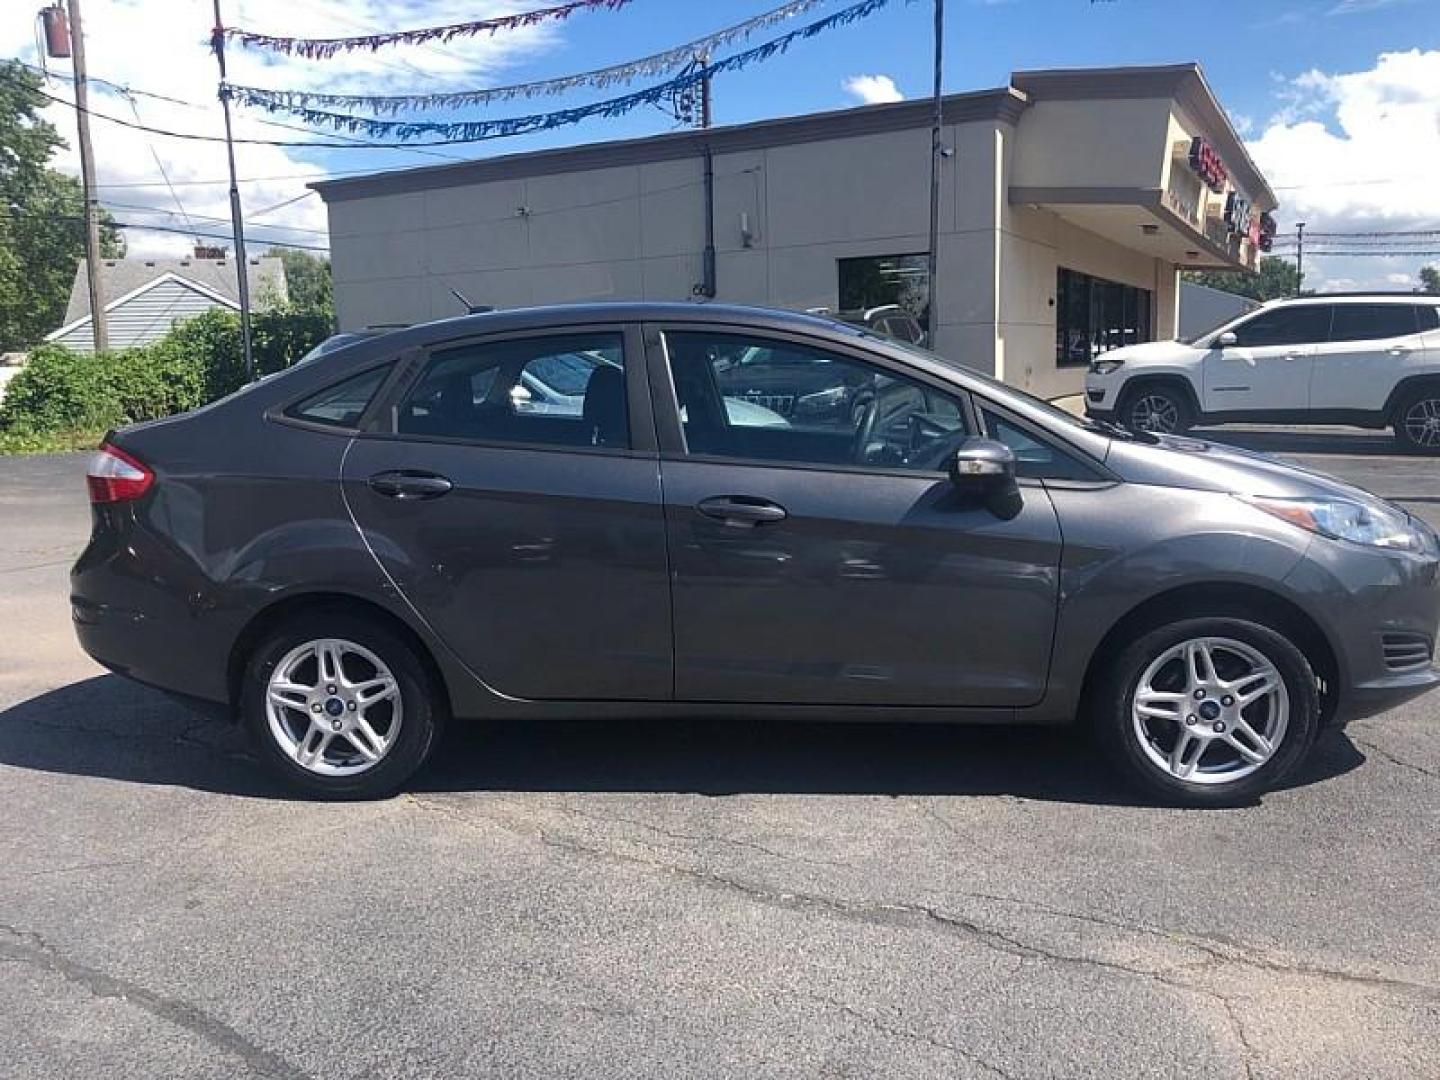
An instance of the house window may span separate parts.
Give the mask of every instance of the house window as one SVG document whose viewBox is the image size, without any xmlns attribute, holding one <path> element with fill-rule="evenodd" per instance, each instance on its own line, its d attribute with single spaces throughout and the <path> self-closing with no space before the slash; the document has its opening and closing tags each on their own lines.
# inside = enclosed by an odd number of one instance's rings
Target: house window
<svg viewBox="0 0 1440 1080">
<path fill-rule="evenodd" d="M 929 302 L 928 259 L 927 254 L 922 253 L 838 259 L 838 290 L 839 306 L 842 311 L 862 311 L 886 305 L 898 305 L 914 316 L 927 331 Z"/>
<path fill-rule="evenodd" d="M 1095 277 L 1060 267 L 1057 277 L 1056 308 L 1056 366 L 1085 365 L 1107 351 L 1153 339 L 1151 291 Z"/>
</svg>

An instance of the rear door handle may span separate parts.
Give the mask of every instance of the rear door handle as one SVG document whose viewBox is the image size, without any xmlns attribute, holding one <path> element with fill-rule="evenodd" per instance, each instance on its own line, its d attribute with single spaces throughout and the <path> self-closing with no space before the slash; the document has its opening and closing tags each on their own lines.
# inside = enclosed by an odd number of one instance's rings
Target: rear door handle
<svg viewBox="0 0 1440 1080">
<path fill-rule="evenodd" d="M 752 527 L 784 520 L 787 516 L 786 510 L 776 502 L 753 496 L 731 495 L 709 497 L 699 502 L 696 507 L 699 512 L 730 527 Z"/>
<path fill-rule="evenodd" d="M 414 501 L 438 498 L 449 492 L 453 486 L 451 481 L 440 475 L 421 471 L 401 470 L 378 473 L 371 476 L 368 482 L 370 488 L 380 495 L 402 501 Z"/>
</svg>

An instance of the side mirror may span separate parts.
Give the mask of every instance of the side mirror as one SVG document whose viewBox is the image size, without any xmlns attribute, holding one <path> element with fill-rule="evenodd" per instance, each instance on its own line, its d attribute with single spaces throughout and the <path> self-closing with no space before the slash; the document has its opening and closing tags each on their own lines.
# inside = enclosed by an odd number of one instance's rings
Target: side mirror
<svg viewBox="0 0 1440 1080">
<path fill-rule="evenodd" d="M 1232 331 L 1226 331 L 1218 336 L 1215 342 L 1216 346 L 1222 349 L 1236 346 L 1238 343 L 1237 335 Z"/>
<path fill-rule="evenodd" d="M 1016 474 L 1016 458 L 1010 447 L 991 439 L 972 437 L 963 443 L 952 458 L 949 471 L 952 484 L 964 490 L 988 490 L 1013 485 Z"/>
</svg>

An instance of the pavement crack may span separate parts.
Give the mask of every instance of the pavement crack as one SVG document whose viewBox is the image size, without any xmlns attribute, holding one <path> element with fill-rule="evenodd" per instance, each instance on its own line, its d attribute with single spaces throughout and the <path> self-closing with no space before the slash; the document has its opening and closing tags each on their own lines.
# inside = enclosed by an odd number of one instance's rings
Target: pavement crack
<svg viewBox="0 0 1440 1080">
<path fill-rule="evenodd" d="M 1389 750 L 1376 743 L 1357 737 L 1353 730 L 1349 733 L 1353 743 L 1379 756 L 1388 762 L 1398 767 L 1409 770 L 1432 779 L 1440 779 L 1440 772 L 1428 768 L 1400 757 Z"/>
<path fill-rule="evenodd" d="M 181 999 L 161 995 L 129 980 L 110 975 L 64 956 L 38 934 L 0 924 L 0 961 L 19 963 L 39 971 L 57 975 L 83 989 L 95 998 L 120 1000 L 136 1006 L 156 1018 L 182 1028 L 203 1039 L 212 1046 L 240 1059 L 253 1073 L 282 1080 L 307 1080 L 306 1074 L 276 1054 L 257 1045 L 228 1024 Z"/>
</svg>

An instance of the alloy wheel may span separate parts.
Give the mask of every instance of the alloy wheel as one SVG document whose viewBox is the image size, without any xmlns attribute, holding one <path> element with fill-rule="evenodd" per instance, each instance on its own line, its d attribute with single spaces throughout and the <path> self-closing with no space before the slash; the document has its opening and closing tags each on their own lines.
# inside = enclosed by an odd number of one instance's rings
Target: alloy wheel
<svg viewBox="0 0 1440 1080">
<path fill-rule="evenodd" d="M 1178 406 L 1167 396 L 1155 394 L 1145 394 L 1135 399 L 1130 408 L 1130 416 L 1131 426 L 1136 429 L 1159 434 L 1172 434 L 1178 429 L 1180 419 Z"/>
<path fill-rule="evenodd" d="M 1137 682 L 1132 699 L 1132 728 L 1142 751 L 1151 764 L 1169 776 L 1195 784 L 1216 785 L 1235 782 L 1255 772 L 1274 756 L 1285 737 L 1290 714 L 1289 694 L 1284 680 L 1274 663 L 1255 647 L 1230 638 L 1206 637 L 1187 640 L 1165 650 L 1148 665 Z"/>
<path fill-rule="evenodd" d="M 393 748 L 403 720 L 403 703 L 397 679 L 377 655 L 363 646 L 341 639 L 316 639 L 291 649 L 276 665 L 267 683 L 265 707 L 270 733 L 284 754 L 306 771 L 325 776 L 353 776 L 373 768 Z"/>
<path fill-rule="evenodd" d="M 1407 437 L 1416 445 L 1429 449 L 1440 448 L 1440 398 L 1423 398 L 1414 402 L 1407 410 L 1402 420 Z"/>
</svg>

